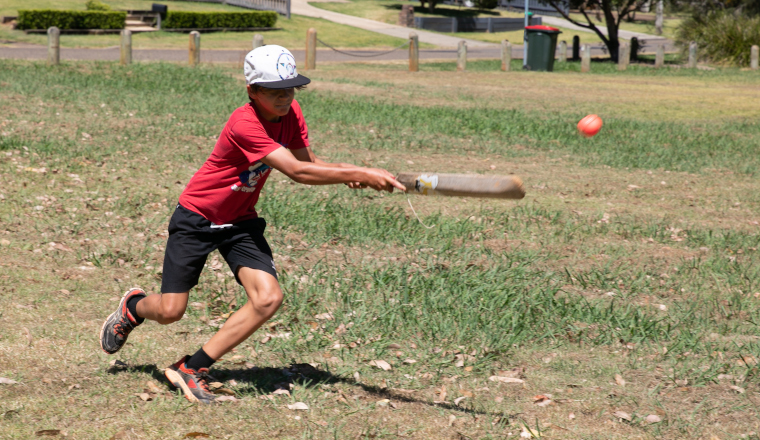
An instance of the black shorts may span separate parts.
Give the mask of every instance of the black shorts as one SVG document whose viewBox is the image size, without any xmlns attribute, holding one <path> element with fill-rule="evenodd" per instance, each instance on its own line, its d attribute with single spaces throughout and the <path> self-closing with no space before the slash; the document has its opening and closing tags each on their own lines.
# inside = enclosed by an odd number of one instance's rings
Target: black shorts
<svg viewBox="0 0 760 440">
<path fill-rule="evenodd" d="M 228 264 L 239 284 L 237 273 L 239 267 L 246 267 L 261 270 L 278 278 L 271 250 L 263 234 L 266 227 L 266 220 L 259 218 L 244 221 L 231 225 L 216 225 L 200 215 L 178 204 L 168 227 L 169 236 L 164 257 L 161 293 L 178 293 L 188 291 L 197 284 L 208 255 L 218 249 Z"/>
</svg>

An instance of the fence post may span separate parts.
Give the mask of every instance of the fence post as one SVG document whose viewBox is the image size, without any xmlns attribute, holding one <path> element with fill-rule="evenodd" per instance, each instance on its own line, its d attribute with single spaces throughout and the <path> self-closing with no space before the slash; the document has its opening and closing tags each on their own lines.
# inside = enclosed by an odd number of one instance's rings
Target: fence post
<svg viewBox="0 0 760 440">
<path fill-rule="evenodd" d="M 588 43 L 582 46 L 581 65 L 581 73 L 585 73 L 590 71 L 591 55 L 591 47 Z"/>
<path fill-rule="evenodd" d="M 286 0 L 286 18 L 289 19 L 291 18 L 291 0 Z"/>
<path fill-rule="evenodd" d="M 458 45 L 457 58 L 457 70 L 462 71 L 466 70 L 467 54 L 467 46 L 465 41 L 461 40 Z"/>
<path fill-rule="evenodd" d="M 416 33 L 412 32 L 409 35 L 410 42 L 409 51 L 409 72 L 415 72 L 419 71 L 419 56 L 418 37 Z"/>
<path fill-rule="evenodd" d="M 760 53 L 760 48 L 758 45 L 755 45 L 751 46 L 751 51 L 750 68 L 753 70 L 758 70 L 758 60 Z"/>
<path fill-rule="evenodd" d="M 310 27 L 307 32 L 306 47 L 306 55 L 305 70 L 314 70 L 316 67 L 316 55 L 317 33 L 316 29 Z"/>
<path fill-rule="evenodd" d="M 264 45 L 264 37 L 260 34 L 255 34 L 252 41 L 252 48 L 255 49 Z"/>
<path fill-rule="evenodd" d="M 120 65 L 127 65 L 132 63 L 132 34 L 130 30 L 125 29 L 121 31 L 120 50 Z"/>
<path fill-rule="evenodd" d="M 189 35 L 189 64 L 192 66 L 197 66 L 200 62 L 200 33 L 197 31 L 192 31 Z"/>
<path fill-rule="evenodd" d="M 659 68 L 663 67 L 664 63 L 664 47 L 663 45 L 659 45 L 656 50 L 655 61 L 655 68 Z"/>
<path fill-rule="evenodd" d="M 629 65 L 630 57 L 630 46 L 627 42 L 623 42 L 619 44 L 618 57 L 618 71 L 625 71 Z"/>
<path fill-rule="evenodd" d="M 572 60 L 577 62 L 580 58 L 580 37 L 576 35 L 574 37 L 573 35 L 572 52 Z"/>
<path fill-rule="evenodd" d="M 501 71 L 511 71 L 512 49 L 512 44 L 506 39 L 502 41 L 501 50 Z"/>
<path fill-rule="evenodd" d="M 48 38 L 48 64 L 53 65 L 58 65 L 60 62 L 60 30 L 54 26 L 47 29 Z"/>
<path fill-rule="evenodd" d="M 691 68 L 696 68 L 697 64 L 697 43 L 693 41 L 689 44 L 689 50 L 688 67 Z"/>
<path fill-rule="evenodd" d="M 567 60 L 567 43 L 565 40 L 561 40 L 559 45 L 558 62 L 566 62 Z"/>
</svg>

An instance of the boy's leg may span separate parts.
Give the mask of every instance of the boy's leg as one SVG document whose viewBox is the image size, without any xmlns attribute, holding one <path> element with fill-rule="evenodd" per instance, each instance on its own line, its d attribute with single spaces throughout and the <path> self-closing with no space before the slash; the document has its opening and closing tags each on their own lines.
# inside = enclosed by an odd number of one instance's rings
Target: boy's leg
<svg viewBox="0 0 760 440">
<path fill-rule="evenodd" d="M 215 360 L 220 358 L 225 354 L 252 335 L 261 325 L 270 319 L 279 308 L 283 300 L 283 294 L 276 278 L 272 275 L 263 271 L 240 266 L 238 270 L 237 276 L 246 291 L 249 301 L 237 311 L 229 317 L 220 330 L 203 346 L 203 350 L 211 358 Z"/>
<path fill-rule="evenodd" d="M 183 292 L 181 293 L 166 293 L 149 295 L 136 303 L 136 311 L 138 316 L 147 319 L 158 322 L 160 324 L 168 324 L 181 320 L 187 307 L 189 292 Z"/>
<path fill-rule="evenodd" d="M 237 276 L 247 293 L 249 301 L 228 318 L 221 329 L 193 356 L 186 356 L 165 370 L 165 374 L 169 381 L 182 390 L 187 399 L 193 402 L 212 403 L 215 397 L 208 388 L 207 374 L 211 365 L 225 354 L 250 336 L 265 322 L 273 316 L 282 303 L 283 295 L 276 278 L 272 275 L 263 271 L 240 266 L 237 271 Z"/>
</svg>

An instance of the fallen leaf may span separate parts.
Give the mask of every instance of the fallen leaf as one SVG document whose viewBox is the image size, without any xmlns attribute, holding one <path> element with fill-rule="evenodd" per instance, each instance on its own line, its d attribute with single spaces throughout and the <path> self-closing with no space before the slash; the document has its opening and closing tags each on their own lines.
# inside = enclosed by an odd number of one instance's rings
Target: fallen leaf
<svg viewBox="0 0 760 440">
<path fill-rule="evenodd" d="M 446 401 L 447 393 L 447 391 L 445 385 L 442 385 L 439 394 L 439 401 L 444 402 Z"/>
<path fill-rule="evenodd" d="M 135 395 L 139 397 L 142 400 L 148 402 L 146 401 L 151 401 L 154 399 L 147 393 L 136 393 Z"/>
<path fill-rule="evenodd" d="M 236 393 L 233 391 L 227 388 L 220 388 L 213 390 L 214 395 L 215 394 L 218 394 L 230 396 L 234 396 Z"/>
<path fill-rule="evenodd" d="M 735 391 L 740 394 L 743 394 L 745 391 L 745 389 L 741 387 L 734 385 L 730 385 L 729 388 Z"/>
<path fill-rule="evenodd" d="M 573 414 L 575 413 L 570 413 L 568 416 L 568 418 L 571 420 L 573 420 L 577 417 Z"/>
<path fill-rule="evenodd" d="M 448 418 L 448 425 L 452 427 L 456 419 L 456 416 L 454 415 L 449 415 Z"/>
<path fill-rule="evenodd" d="M 209 434 L 200 432 L 190 432 L 185 435 L 184 438 L 208 438 L 212 437 Z"/>
<path fill-rule="evenodd" d="M 552 404 L 551 395 L 536 395 L 538 396 L 534 396 L 534 404 L 535 404 L 541 407 L 544 407 L 549 405 Z"/>
<path fill-rule="evenodd" d="M 276 395 L 287 395 L 289 396 L 291 394 L 289 390 L 283 389 L 277 389 L 271 394 Z"/>
<path fill-rule="evenodd" d="M 630 415 L 630 414 L 627 413 L 622 411 L 615 411 L 612 415 L 620 419 L 625 420 L 630 422 L 632 419 Z"/>
<path fill-rule="evenodd" d="M 379 360 L 372 360 L 374 361 L 370 361 L 369 365 L 378 367 L 379 368 L 385 371 L 388 371 L 392 369 L 391 365 L 386 362 L 387 361 Z"/>
<path fill-rule="evenodd" d="M 223 383 L 221 382 L 216 381 L 208 383 L 209 386 L 212 390 L 217 389 L 223 387 Z"/>
<path fill-rule="evenodd" d="M 725 374 L 719 374 L 717 377 L 718 380 L 732 380 L 734 379 L 733 375 Z"/>
<path fill-rule="evenodd" d="M 320 320 L 327 320 L 329 321 L 334 319 L 333 315 L 330 313 L 325 313 L 321 314 L 315 315 L 315 319 Z"/>
<path fill-rule="evenodd" d="M 402 348 L 401 345 L 395 343 L 391 343 L 386 346 L 387 349 L 398 349 Z"/>
<path fill-rule="evenodd" d="M 156 394 L 160 394 L 164 391 L 159 387 L 152 381 L 149 381 L 145 383 L 149 391 Z"/>
<path fill-rule="evenodd" d="M 216 397 L 214 400 L 217 402 L 223 402 L 228 401 L 233 402 L 239 400 L 235 397 L 230 395 L 223 395 Z"/>
<path fill-rule="evenodd" d="M 271 340 L 271 337 L 267 335 L 260 341 L 261 344 L 265 344 Z"/>
<path fill-rule="evenodd" d="M 42 430 L 35 432 L 36 437 L 37 436 L 57 436 L 62 432 L 59 430 Z"/>
<path fill-rule="evenodd" d="M 388 407 L 390 402 L 390 400 L 388 399 L 383 399 L 376 402 L 376 405 L 382 407 Z"/>
<path fill-rule="evenodd" d="M 514 383 L 519 384 L 524 383 L 524 380 L 515 377 L 493 376 L 492 376 L 488 378 L 490 381 L 506 383 Z"/>
<path fill-rule="evenodd" d="M 658 415 L 650 414 L 645 418 L 645 422 L 650 424 L 657 423 L 661 422 L 662 421 L 660 417 Z"/>
<path fill-rule="evenodd" d="M 291 410 L 308 410 L 309 406 L 306 404 L 302 402 L 297 402 L 291 405 L 287 405 L 287 408 Z"/>
<path fill-rule="evenodd" d="M 614 378 L 615 378 L 615 381 L 619 386 L 624 387 L 626 384 L 626 382 L 620 374 L 616 374 Z"/>
<path fill-rule="evenodd" d="M 405 359 L 403 362 L 403 363 L 411 365 L 412 364 L 416 363 L 417 361 L 413 359 Z"/>
<path fill-rule="evenodd" d="M 459 403 L 468 397 L 464 396 L 462 396 L 457 398 L 453 401 L 455 405 L 459 406 Z"/>
<path fill-rule="evenodd" d="M 520 437 L 525 438 L 538 438 L 542 435 L 538 432 L 524 426 L 520 435 Z"/>
<path fill-rule="evenodd" d="M 2 377 L 0 377 L 0 384 L 18 384 L 19 382 L 9 379 Z"/>
</svg>

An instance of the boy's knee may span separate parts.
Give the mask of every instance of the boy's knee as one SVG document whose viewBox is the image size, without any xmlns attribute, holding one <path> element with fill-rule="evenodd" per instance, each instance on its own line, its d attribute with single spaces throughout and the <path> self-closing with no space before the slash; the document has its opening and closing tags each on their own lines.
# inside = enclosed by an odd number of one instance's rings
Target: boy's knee
<svg viewBox="0 0 760 440">
<path fill-rule="evenodd" d="M 254 297 L 253 306 L 262 313 L 268 314 L 272 314 L 277 311 L 283 302 L 284 296 L 281 290 L 278 288 L 265 291 L 258 291 L 253 295 L 248 295 Z"/>
<path fill-rule="evenodd" d="M 161 324 L 168 324 L 176 322 L 182 319 L 185 311 L 184 308 L 170 307 L 161 307 L 159 314 L 161 319 L 158 322 Z"/>
</svg>

